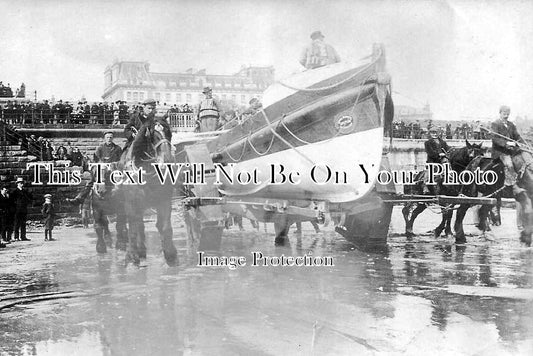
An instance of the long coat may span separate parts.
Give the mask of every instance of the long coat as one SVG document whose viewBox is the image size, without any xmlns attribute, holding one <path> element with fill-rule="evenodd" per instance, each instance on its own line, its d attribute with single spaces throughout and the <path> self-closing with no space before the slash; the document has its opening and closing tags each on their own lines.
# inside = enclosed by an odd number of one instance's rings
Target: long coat
<svg viewBox="0 0 533 356">
<path fill-rule="evenodd" d="M 55 215 L 54 207 L 52 203 L 48 203 L 44 202 L 42 207 L 41 210 L 44 220 L 44 226 L 46 230 L 52 230 L 54 225 L 54 221 Z"/>
<path fill-rule="evenodd" d="M 28 205 L 30 205 L 33 199 L 33 197 L 31 193 L 25 189 L 21 190 L 17 188 L 13 190 L 10 196 L 11 196 L 14 206 L 15 213 L 27 213 L 27 209 Z"/>
</svg>

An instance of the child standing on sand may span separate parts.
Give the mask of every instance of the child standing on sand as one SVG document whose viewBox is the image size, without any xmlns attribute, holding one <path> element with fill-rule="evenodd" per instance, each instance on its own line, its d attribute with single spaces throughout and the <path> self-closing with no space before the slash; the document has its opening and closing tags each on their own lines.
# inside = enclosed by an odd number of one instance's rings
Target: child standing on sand
<svg viewBox="0 0 533 356">
<path fill-rule="evenodd" d="M 42 207 L 41 212 L 43 216 L 44 220 L 45 236 L 45 241 L 55 241 L 52 236 L 52 232 L 53 228 L 55 215 L 53 206 L 52 201 L 52 194 L 44 194 L 45 201 Z"/>
</svg>

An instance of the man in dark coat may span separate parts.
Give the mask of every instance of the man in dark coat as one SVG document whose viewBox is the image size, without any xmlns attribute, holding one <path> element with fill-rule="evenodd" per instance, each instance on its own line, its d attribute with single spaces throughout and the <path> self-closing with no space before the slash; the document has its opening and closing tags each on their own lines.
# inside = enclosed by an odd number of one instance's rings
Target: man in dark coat
<svg viewBox="0 0 533 356">
<path fill-rule="evenodd" d="M 13 214 L 14 212 L 12 199 L 9 194 L 6 186 L 2 186 L 0 190 L 0 236 L 4 243 L 9 243 L 11 239 L 13 231 Z"/>
<path fill-rule="evenodd" d="M 33 197 L 31 193 L 24 188 L 24 182 L 23 178 L 18 177 L 16 181 L 16 187 L 11 194 L 11 196 L 14 206 L 15 210 L 14 221 L 14 239 L 22 241 L 30 241 L 30 239 L 26 237 L 26 226 L 28 206 L 32 203 Z"/>
<path fill-rule="evenodd" d="M 492 134 L 492 158 L 495 159 L 499 158 L 503 163 L 505 167 L 505 186 L 513 186 L 513 193 L 515 196 L 524 191 L 525 190 L 516 184 L 517 180 L 517 174 L 513 166 L 511 156 L 518 148 L 518 143 L 524 143 L 524 141 L 518 132 L 515 125 L 508 120 L 510 112 L 510 108 L 507 106 L 501 106 L 499 113 L 501 118 L 491 123 L 491 131 L 496 134 Z"/>
<path fill-rule="evenodd" d="M 436 128 L 431 128 L 429 132 L 430 137 L 424 144 L 425 150 L 427 154 L 427 163 L 442 163 L 443 158 L 446 156 L 450 148 L 446 142 L 442 138 L 438 137 Z"/>
<path fill-rule="evenodd" d="M 124 133 L 127 139 L 124 149 L 125 150 L 130 146 L 136 135 L 139 130 L 144 123 L 155 119 L 156 107 L 156 101 L 153 99 L 146 99 L 143 103 L 144 108 L 137 111 L 132 114 L 129 121 L 126 125 L 124 129 Z"/>
<path fill-rule="evenodd" d="M 113 131 L 108 131 L 104 133 L 104 143 L 99 146 L 96 151 L 94 155 L 94 160 L 96 163 L 100 162 L 104 163 L 108 163 L 115 162 L 119 161 L 122 153 L 122 149 L 117 145 L 113 141 Z"/>
</svg>

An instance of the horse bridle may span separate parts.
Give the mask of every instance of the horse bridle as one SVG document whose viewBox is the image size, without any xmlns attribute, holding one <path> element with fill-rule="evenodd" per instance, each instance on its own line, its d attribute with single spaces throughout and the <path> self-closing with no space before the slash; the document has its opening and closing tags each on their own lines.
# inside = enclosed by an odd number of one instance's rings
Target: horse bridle
<svg viewBox="0 0 533 356">
<path fill-rule="evenodd" d="M 162 137 L 157 143 L 152 146 L 154 151 L 157 152 L 157 150 L 161 145 L 166 143 L 167 144 L 172 145 L 170 141 L 166 138 L 165 138 L 163 133 L 158 131 L 159 130 L 154 130 L 160 133 Z M 155 160 L 156 158 L 152 156 L 149 152 L 144 151 L 144 154 L 148 157 L 150 157 L 150 159 L 144 161 L 146 161 Z M 151 129 L 148 129 L 148 133 L 150 130 Z"/>
</svg>

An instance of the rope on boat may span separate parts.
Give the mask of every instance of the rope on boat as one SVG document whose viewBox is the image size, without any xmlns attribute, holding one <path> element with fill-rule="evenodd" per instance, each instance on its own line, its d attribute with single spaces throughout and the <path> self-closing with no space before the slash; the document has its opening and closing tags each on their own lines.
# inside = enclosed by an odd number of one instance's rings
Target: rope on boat
<svg viewBox="0 0 533 356">
<path fill-rule="evenodd" d="M 246 143 L 248 143 L 254 152 L 260 156 L 268 154 L 274 142 L 274 137 L 276 137 L 292 149 L 314 166 L 315 162 L 301 152 L 293 145 L 276 132 L 272 127 L 272 124 L 263 108 L 260 110 L 272 134 L 271 141 L 266 151 L 262 153 L 255 148 L 250 139 L 251 132 L 247 137 L 243 144 L 243 149 L 238 159 L 233 158 L 226 146 L 224 149 L 230 159 L 235 162 L 239 162 L 244 155 L 246 148 Z M 359 74 L 374 64 L 378 60 L 376 59 L 359 71 L 342 81 L 328 87 L 309 89 L 300 89 L 289 86 L 281 82 L 279 83 L 294 90 L 311 91 L 317 91 L 330 89 L 340 85 L 347 81 L 352 79 Z M 280 125 L 294 138 L 305 145 L 311 144 L 311 143 L 300 138 L 287 127 L 283 121 L 284 117 L 282 117 L 277 124 Z M 352 116 L 353 116 L 363 90 L 360 90 L 352 107 Z M 324 141 L 327 142 L 339 136 L 340 132 L 339 130 L 335 135 Z M 362 80 L 360 85 L 362 85 L 373 76 L 369 75 L 363 80 Z M 324 167 L 319 168 L 325 172 Z"/>
<path fill-rule="evenodd" d="M 250 139 L 250 136 L 251 135 L 247 136 L 247 141 L 248 143 L 255 153 L 261 156 L 268 154 L 273 144 L 274 140 L 274 135 L 271 136 L 271 140 L 269 145 L 265 152 L 261 153 L 254 147 Z"/>
<path fill-rule="evenodd" d="M 227 154 L 229 158 L 235 162 L 240 162 L 243 156 L 244 156 L 245 148 L 246 150 L 246 145 L 247 141 L 244 141 L 243 144 L 243 148 L 240 157 L 238 159 L 234 159 L 229 152 L 229 151 L 226 146 L 224 149 L 224 150 Z"/>
<path fill-rule="evenodd" d="M 314 166 L 316 166 L 315 162 L 312 160 L 306 155 L 299 150 L 289 142 L 276 132 L 271 123 L 266 113 L 262 107 L 260 111 L 261 112 L 271 132 L 280 140 L 297 153 Z M 326 173 L 327 173 L 324 168 L 325 167 L 319 166 L 321 170 L 322 170 Z"/>
<path fill-rule="evenodd" d="M 298 137 L 285 125 L 284 120 L 283 122 L 284 117 L 282 117 L 279 121 L 279 122 L 290 135 L 300 142 L 306 145 L 311 143 L 304 140 Z M 352 116 L 355 116 L 355 110 L 360 98 L 362 91 L 363 90 L 360 90 L 352 107 Z M 328 142 L 333 139 L 337 138 L 340 134 L 340 131 L 337 131 L 335 135 L 326 140 L 322 141 L 324 142 Z M 370 75 L 362 81 L 360 85 L 362 85 L 372 76 Z"/>
</svg>

